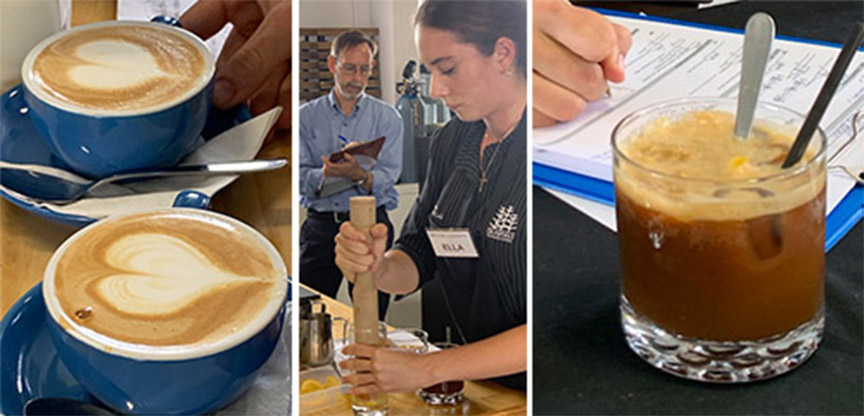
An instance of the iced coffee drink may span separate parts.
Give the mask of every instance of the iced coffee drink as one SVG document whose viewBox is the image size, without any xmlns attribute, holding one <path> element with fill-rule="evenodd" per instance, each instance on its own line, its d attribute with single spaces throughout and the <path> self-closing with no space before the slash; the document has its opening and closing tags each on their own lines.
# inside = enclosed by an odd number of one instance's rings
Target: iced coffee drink
<svg viewBox="0 0 864 416">
<path fill-rule="evenodd" d="M 721 382 L 753 381 L 775 376 L 796 367 L 817 349 L 823 329 L 825 210 L 824 134 L 817 132 L 801 162 L 787 170 L 780 167 L 804 118 L 788 110 L 764 105 L 759 107 L 751 134 L 745 139 L 733 136 L 735 103 L 719 99 L 679 101 L 660 105 L 633 114 L 621 122 L 613 135 L 616 202 L 622 277 L 622 321 L 630 348 L 654 366 L 687 378 Z"/>
</svg>

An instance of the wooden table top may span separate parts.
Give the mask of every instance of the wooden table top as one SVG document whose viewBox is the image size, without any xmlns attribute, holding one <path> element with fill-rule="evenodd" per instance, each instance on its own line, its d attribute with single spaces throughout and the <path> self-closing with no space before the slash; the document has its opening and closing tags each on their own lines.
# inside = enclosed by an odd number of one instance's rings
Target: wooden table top
<svg viewBox="0 0 864 416">
<path fill-rule="evenodd" d="M 40 281 L 48 261 L 54 250 L 77 229 L 38 216 L 16 206 L 5 200 L 0 200 L 0 316 L 4 315 L 19 297 Z M 292 183 L 290 166 L 281 170 L 242 176 L 214 196 L 212 200 L 212 209 L 235 217 L 251 225 L 265 235 L 280 252 L 291 274 L 291 205 Z M 116 14 L 116 4 L 114 0 L 74 0 L 72 14 L 72 25 L 113 18 Z M 288 135 L 275 138 L 265 144 L 258 157 L 291 157 L 291 141 Z"/>
<path fill-rule="evenodd" d="M 413 393 L 389 393 L 390 416 L 409 415 L 525 415 L 527 411 L 526 393 L 504 387 L 491 382 L 477 382 L 467 381 L 465 385 L 464 396 L 465 400 L 461 406 L 453 407 L 435 407 L 427 405 Z M 341 416 L 353 416 L 353 412 L 347 399 L 337 400 L 325 405 L 316 405 L 314 409 L 304 409 L 304 403 L 301 395 L 300 402 L 300 414 L 307 416 L 328 415 Z M 334 317 L 339 317 L 351 320 L 353 311 L 351 307 L 329 297 L 322 295 L 320 301 L 325 305 L 328 312 Z M 334 337 L 341 338 L 343 332 L 342 323 L 334 320 L 333 329 Z"/>
</svg>

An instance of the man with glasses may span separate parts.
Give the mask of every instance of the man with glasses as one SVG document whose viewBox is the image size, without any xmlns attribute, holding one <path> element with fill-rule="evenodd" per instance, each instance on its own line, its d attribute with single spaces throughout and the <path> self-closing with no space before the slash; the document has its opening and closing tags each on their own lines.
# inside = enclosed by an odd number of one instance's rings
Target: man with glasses
<svg viewBox="0 0 864 416">
<path fill-rule="evenodd" d="M 384 222 L 389 229 L 387 247 L 392 246 L 393 230 L 386 211 L 396 209 L 399 198 L 394 186 L 401 173 L 403 124 L 398 112 L 393 106 L 364 93 L 374 66 L 377 46 L 369 37 L 360 31 L 352 30 L 340 34 L 333 40 L 327 65 L 334 78 L 334 86 L 328 95 L 320 97 L 301 106 L 299 111 L 300 131 L 300 182 L 301 204 L 308 209 L 308 216 L 301 229 L 300 238 L 300 278 L 302 283 L 334 298 L 344 276 L 334 263 L 334 239 L 342 222 L 349 220 L 349 198 L 358 195 L 374 195 L 377 202 L 377 222 Z M 376 164 L 369 170 L 364 169 L 351 155 L 346 155 L 344 161 L 335 163 L 328 160 L 329 155 L 343 148 L 347 142 L 361 142 L 375 139 L 382 136 L 386 138 Z M 344 177 L 355 183 L 352 188 L 327 196 L 317 194 L 323 177 Z M 379 313 L 382 321 L 386 313 L 390 295 L 379 292 Z"/>
</svg>

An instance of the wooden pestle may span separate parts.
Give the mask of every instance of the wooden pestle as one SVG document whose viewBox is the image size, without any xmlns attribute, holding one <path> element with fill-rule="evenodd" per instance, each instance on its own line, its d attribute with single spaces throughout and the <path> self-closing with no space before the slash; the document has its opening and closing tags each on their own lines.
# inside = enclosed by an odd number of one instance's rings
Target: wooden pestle
<svg viewBox="0 0 864 416">
<path fill-rule="evenodd" d="M 353 310 L 355 325 L 355 342 L 371 345 L 379 345 L 384 341 L 380 339 L 378 325 L 378 298 L 376 285 L 371 272 L 357 273 L 353 295 Z M 350 198 L 350 220 L 352 225 L 365 234 L 369 239 L 371 226 L 376 223 L 376 200 L 374 196 L 357 196 Z"/>
</svg>

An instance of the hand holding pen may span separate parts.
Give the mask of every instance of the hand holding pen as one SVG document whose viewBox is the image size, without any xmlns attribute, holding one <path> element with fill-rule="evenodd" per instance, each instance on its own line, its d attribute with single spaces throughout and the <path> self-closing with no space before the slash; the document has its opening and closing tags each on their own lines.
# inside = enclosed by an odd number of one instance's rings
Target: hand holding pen
<svg viewBox="0 0 864 416">
<path fill-rule="evenodd" d="M 603 16 L 588 9 L 572 6 L 567 1 L 553 0 L 534 0 L 533 5 L 533 104 L 534 126 L 545 126 L 573 119 L 582 113 L 590 102 L 600 99 L 609 92 L 608 82 L 622 82 L 625 77 L 624 61 L 632 43 L 632 36 L 627 28 L 611 22 Z"/>
</svg>

